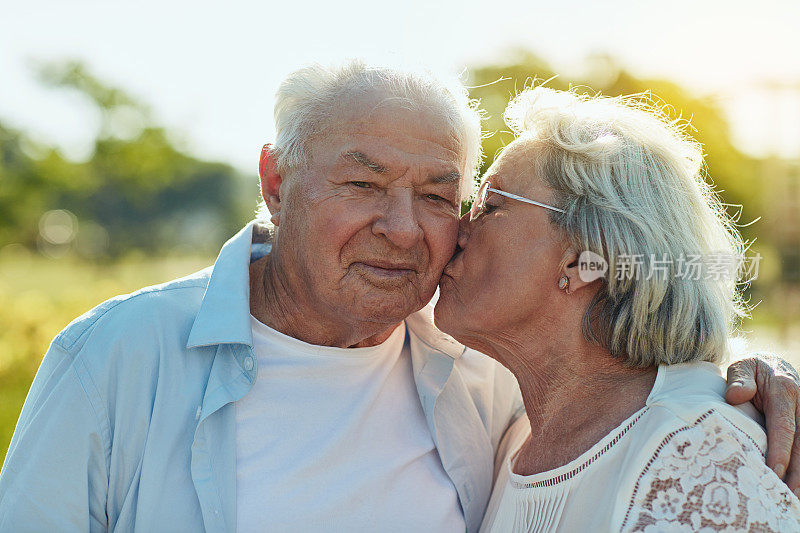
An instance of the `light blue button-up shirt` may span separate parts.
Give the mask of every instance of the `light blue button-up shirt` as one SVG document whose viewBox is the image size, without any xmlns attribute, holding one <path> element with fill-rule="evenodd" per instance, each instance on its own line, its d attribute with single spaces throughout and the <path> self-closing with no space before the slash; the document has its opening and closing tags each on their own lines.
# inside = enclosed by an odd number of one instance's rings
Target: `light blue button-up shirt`
<svg viewBox="0 0 800 533">
<path fill-rule="evenodd" d="M 249 262 L 269 251 L 264 230 L 252 222 L 224 245 L 214 265 L 193 275 L 107 301 L 69 324 L 53 341 L 40 366 L 22 410 L 0 477 L 0 531 L 236 531 L 236 476 L 234 403 L 248 393 L 258 373 L 252 346 L 249 301 Z M 512 375 L 496 362 L 457 343 L 433 326 L 430 306 L 406 318 L 415 381 L 427 422 L 445 470 L 456 488 L 469 532 L 478 530 L 492 485 L 494 452 L 505 430 L 523 411 L 518 387 Z"/>
</svg>

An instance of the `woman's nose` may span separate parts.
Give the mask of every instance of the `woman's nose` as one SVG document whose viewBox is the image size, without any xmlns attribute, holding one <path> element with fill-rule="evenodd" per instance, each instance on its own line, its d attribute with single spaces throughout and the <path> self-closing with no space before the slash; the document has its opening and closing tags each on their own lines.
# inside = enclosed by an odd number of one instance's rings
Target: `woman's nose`
<svg viewBox="0 0 800 533">
<path fill-rule="evenodd" d="M 459 223 L 458 238 L 457 242 L 459 247 L 463 249 L 464 248 L 469 237 L 470 225 L 469 212 L 461 216 Z"/>
</svg>

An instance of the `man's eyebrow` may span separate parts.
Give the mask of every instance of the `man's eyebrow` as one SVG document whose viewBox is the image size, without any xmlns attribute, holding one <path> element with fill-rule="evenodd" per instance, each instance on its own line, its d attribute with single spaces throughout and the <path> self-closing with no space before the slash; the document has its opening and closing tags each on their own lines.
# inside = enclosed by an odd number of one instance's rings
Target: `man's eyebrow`
<svg viewBox="0 0 800 533">
<path fill-rule="evenodd" d="M 448 184 L 460 181 L 461 179 L 461 175 L 459 171 L 453 171 L 439 176 L 433 177 L 430 181 L 436 184 Z"/>
<path fill-rule="evenodd" d="M 348 158 L 376 173 L 383 174 L 388 172 L 388 168 L 380 164 L 373 161 L 363 153 L 356 151 L 350 151 L 343 154 L 343 158 Z"/>
<path fill-rule="evenodd" d="M 376 173 L 381 174 L 387 173 L 390 170 L 385 166 L 372 160 L 362 152 L 356 151 L 348 151 L 343 154 L 343 158 L 350 159 Z M 433 177 L 429 181 L 435 184 L 448 184 L 460 181 L 461 179 L 461 175 L 459 171 L 454 170 L 445 174 Z"/>
</svg>

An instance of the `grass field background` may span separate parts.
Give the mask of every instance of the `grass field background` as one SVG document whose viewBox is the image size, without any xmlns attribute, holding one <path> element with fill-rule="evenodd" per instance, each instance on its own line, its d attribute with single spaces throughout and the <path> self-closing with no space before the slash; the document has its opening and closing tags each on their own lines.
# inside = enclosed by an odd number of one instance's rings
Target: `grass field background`
<svg viewBox="0 0 800 533">
<path fill-rule="evenodd" d="M 213 257 L 157 257 L 131 256 L 122 261 L 104 265 L 90 264 L 69 258 L 51 259 L 10 247 L 0 252 L 0 463 L 4 460 L 20 411 L 37 368 L 52 338 L 72 320 L 108 298 L 191 273 L 213 263 Z M 800 326 L 780 321 L 781 313 L 762 308 L 754 313 L 755 321 L 746 327 L 753 330 L 749 349 L 771 349 L 782 354 L 796 366 L 800 368 Z"/>
<path fill-rule="evenodd" d="M 71 321 L 106 299 L 191 273 L 213 263 L 214 257 L 169 257 L 159 258 L 132 256 L 120 262 L 106 265 L 95 265 L 66 258 L 52 259 L 30 254 L 20 250 L 5 250 L 0 256 L 0 463 L 4 460 L 21 408 L 39 364 L 53 337 Z"/>
</svg>

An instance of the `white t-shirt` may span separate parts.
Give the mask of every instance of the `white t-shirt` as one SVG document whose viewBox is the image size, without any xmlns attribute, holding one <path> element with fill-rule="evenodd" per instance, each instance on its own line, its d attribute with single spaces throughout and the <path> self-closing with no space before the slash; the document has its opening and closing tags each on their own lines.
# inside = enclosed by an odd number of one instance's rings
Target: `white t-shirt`
<svg viewBox="0 0 800 533">
<path fill-rule="evenodd" d="M 465 531 L 465 524 L 454 485 L 445 472 L 427 426 L 414 381 L 405 324 L 400 325 L 384 343 L 373 347 L 348 349 L 311 345 L 281 333 L 250 317 L 258 366 L 257 380 L 249 393 L 236 403 L 236 472 L 237 530 L 241 532 L 262 531 Z"/>
<path fill-rule="evenodd" d="M 493 493 L 481 528 L 481 532 L 661 531 L 800 531 L 800 502 L 764 462 L 766 437 L 761 427 L 751 418 L 759 415 L 726 404 L 723 397 L 725 385 L 717 367 L 709 362 L 659 367 L 656 381 L 645 406 L 576 459 L 556 469 L 529 476 L 517 475 L 513 469 L 518 450 L 530 435 L 530 422 L 524 417 L 509 429 L 498 453 L 501 460 Z"/>
</svg>

